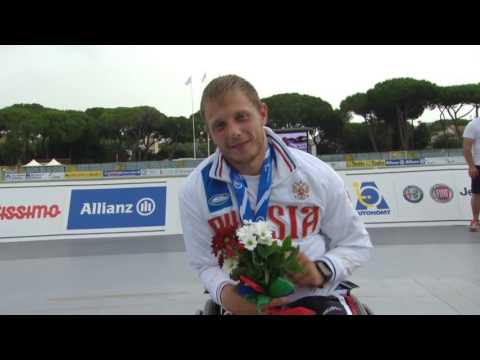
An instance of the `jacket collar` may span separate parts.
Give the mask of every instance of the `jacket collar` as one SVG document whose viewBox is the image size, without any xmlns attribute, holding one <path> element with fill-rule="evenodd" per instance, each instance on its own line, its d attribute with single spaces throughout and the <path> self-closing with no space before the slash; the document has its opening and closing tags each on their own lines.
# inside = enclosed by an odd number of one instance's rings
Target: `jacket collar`
<svg viewBox="0 0 480 360">
<path fill-rule="evenodd" d="M 272 146 L 275 153 L 275 166 L 273 174 L 272 185 L 281 181 L 289 176 L 296 170 L 297 166 L 290 151 L 282 139 L 269 128 L 264 126 L 268 142 L 273 145 Z M 209 173 L 210 177 L 218 180 L 230 183 L 230 167 L 218 147 L 213 156 L 212 166 Z"/>
</svg>

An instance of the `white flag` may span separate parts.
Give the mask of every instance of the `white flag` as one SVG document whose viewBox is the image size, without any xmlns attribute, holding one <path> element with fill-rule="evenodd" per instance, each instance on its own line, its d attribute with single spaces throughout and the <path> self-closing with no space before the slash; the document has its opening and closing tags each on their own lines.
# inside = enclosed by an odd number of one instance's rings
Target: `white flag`
<svg viewBox="0 0 480 360">
<path fill-rule="evenodd" d="M 204 74 L 201 81 L 203 83 L 206 79 L 206 73 L 204 73 Z"/>
<path fill-rule="evenodd" d="M 192 77 L 190 76 L 186 82 L 185 85 L 187 86 L 191 83 Z"/>
</svg>

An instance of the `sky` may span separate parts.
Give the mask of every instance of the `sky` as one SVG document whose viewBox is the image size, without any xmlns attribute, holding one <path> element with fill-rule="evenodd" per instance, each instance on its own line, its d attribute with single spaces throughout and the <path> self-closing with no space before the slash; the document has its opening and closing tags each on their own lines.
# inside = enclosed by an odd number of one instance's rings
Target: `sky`
<svg viewBox="0 0 480 360">
<path fill-rule="evenodd" d="M 129 107 L 145 105 L 152 106 L 168 116 L 189 116 L 192 112 L 192 99 L 194 111 L 198 111 L 202 91 L 209 81 L 218 76 L 228 74 L 238 74 L 254 84 L 261 98 L 283 93 L 298 93 L 319 97 L 331 104 L 333 108 L 338 108 L 343 98 L 358 92 L 365 92 L 377 83 L 391 78 L 406 77 L 430 81 L 440 86 L 455 85 L 480 82 L 480 45 L 449 46 L 417 45 L 350 45 L 240 45 L 167 45 L 118 45 L 114 46 L 96 45 L 21 45 L 0 45 L 0 108 L 19 103 L 38 103 L 44 106 L 59 109 L 82 110 L 92 107 Z M 438 111 L 427 111 L 418 119 L 425 122 L 438 120 Z M 191 75 L 192 86 L 184 84 Z M 205 73 L 207 81 L 201 82 Z"/>
</svg>

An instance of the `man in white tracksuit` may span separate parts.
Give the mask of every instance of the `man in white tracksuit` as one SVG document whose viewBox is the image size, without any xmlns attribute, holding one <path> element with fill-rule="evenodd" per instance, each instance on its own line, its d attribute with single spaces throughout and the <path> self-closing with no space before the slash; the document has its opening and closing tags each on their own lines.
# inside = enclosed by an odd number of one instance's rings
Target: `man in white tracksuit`
<svg viewBox="0 0 480 360">
<path fill-rule="evenodd" d="M 248 302 L 235 291 L 234 282 L 225 271 L 220 268 L 211 248 L 211 240 L 216 231 L 227 225 L 238 224 L 247 218 L 249 208 L 256 219 L 267 219 L 272 225 L 274 237 L 282 240 L 289 235 L 300 248 L 299 261 L 305 272 L 290 276 L 296 287 L 296 291 L 287 297 L 273 300 L 271 306 L 303 306 L 314 310 L 318 314 L 350 314 L 350 310 L 337 289 L 338 284 L 348 278 L 354 270 L 368 260 L 372 246 L 367 231 L 349 200 L 342 180 L 327 164 L 307 153 L 287 146 L 266 124 L 268 112 L 267 106 L 261 102 L 256 91 L 248 81 L 235 75 L 227 75 L 212 80 L 204 90 L 201 103 L 201 111 L 207 131 L 217 147 L 217 151 L 199 165 L 186 180 L 179 195 L 181 218 L 187 255 L 191 266 L 198 275 L 215 302 L 234 314 L 256 314 L 256 305 Z"/>
</svg>

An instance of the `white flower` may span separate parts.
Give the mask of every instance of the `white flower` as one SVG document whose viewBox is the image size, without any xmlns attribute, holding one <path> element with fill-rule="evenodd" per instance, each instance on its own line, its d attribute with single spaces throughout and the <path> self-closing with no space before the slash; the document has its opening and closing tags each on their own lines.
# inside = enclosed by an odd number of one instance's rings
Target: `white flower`
<svg viewBox="0 0 480 360">
<path fill-rule="evenodd" d="M 249 239 L 254 238 L 254 235 L 251 230 L 251 226 L 245 225 L 244 225 L 237 230 L 236 233 L 241 243 L 243 244 L 249 240 Z"/>
<path fill-rule="evenodd" d="M 241 239 L 241 242 L 247 250 L 252 251 L 256 248 L 257 244 L 257 240 L 254 237 L 247 239 L 244 243 Z"/>
<path fill-rule="evenodd" d="M 240 241 L 248 250 L 252 251 L 256 247 L 257 243 L 266 245 L 271 246 L 273 240 L 272 235 L 271 227 L 270 223 L 263 221 L 254 222 L 247 220 L 237 231 L 236 233 Z"/>
<path fill-rule="evenodd" d="M 261 244 L 269 246 L 273 245 L 272 244 L 272 239 L 270 235 L 270 237 L 266 236 L 263 236 L 258 238 L 258 243 Z"/>
<path fill-rule="evenodd" d="M 232 257 L 230 258 L 226 258 L 224 261 L 222 269 L 228 273 L 229 273 L 237 267 L 239 262 L 237 258 Z"/>
<path fill-rule="evenodd" d="M 257 238 L 259 244 L 264 244 L 270 246 L 272 245 L 272 233 L 271 224 L 268 222 L 263 221 L 259 221 L 259 222 L 253 224 Z"/>
<path fill-rule="evenodd" d="M 272 243 L 276 243 L 280 248 L 282 245 L 282 241 L 279 239 L 276 238 L 272 240 Z"/>
</svg>

